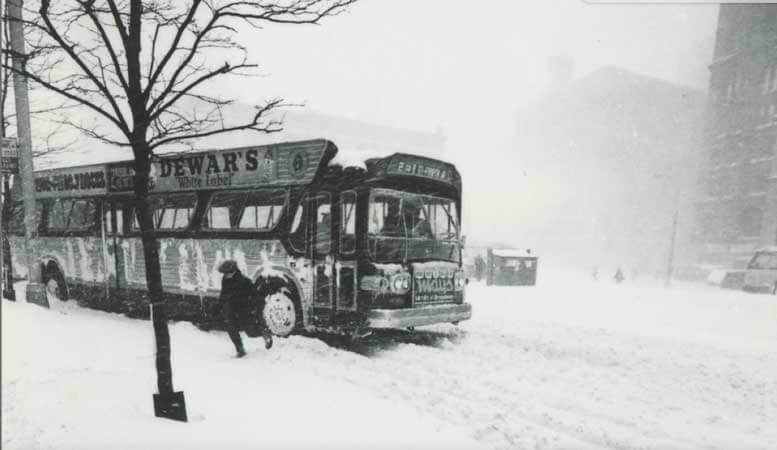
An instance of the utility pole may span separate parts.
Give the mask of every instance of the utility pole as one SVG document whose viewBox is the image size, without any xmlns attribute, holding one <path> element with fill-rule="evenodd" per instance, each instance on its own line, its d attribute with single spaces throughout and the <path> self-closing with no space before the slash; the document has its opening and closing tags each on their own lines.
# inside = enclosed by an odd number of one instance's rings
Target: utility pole
<svg viewBox="0 0 777 450">
<path fill-rule="evenodd" d="M 37 222 L 35 200 L 29 100 L 27 80 L 21 73 L 24 67 L 25 50 L 24 31 L 22 22 L 23 0 L 7 0 L 7 7 L 14 73 L 14 90 L 19 158 L 19 179 L 14 182 L 20 182 L 23 194 L 25 241 L 25 253 L 24 257 L 28 272 L 27 301 L 40 304 L 48 307 L 45 289 L 42 284 L 40 270 L 35 270 L 34 261 L 31 242 L 37 229 Z"/>
<path fill-rule="evenodd" d="M 9 281 L 9 286 L 5 286 L 6 280 L 6 272 L 11 270 L 5 266 L 5 228 L 3 218 L 3 214 L 5 206 L 5 196 L 6 190 L 4 163 L 2 144 L 0 144 L 0 300 L 6 297 L 10 299 L 14 299 L 13 290 L 13 286 Z M 5 73 L 4 69 L 0 69 L 0 138 L 4 143 L 5 133 L 5 99 L 3 86 L 5 85 Z M 0 30 L 0 59 L 2 55 L 1 49 L 5 49 L 5 6 L 4 1 L 0 0 Z"/>
<path fill-rule="evenodd" d="M 0 147 L 0 301 L 5 297 L 5 278 L 6 270 L 4 262 L 5 262 L 5 228 L 3 220 L 3 210 L 5 206 L 5 177 L 3 165 L 2 147 Z M 2 126 L 2 132 L 0 136 L 0 139 L 4 138 L 4 126 Z M 0 120 L 4 121 L 4 114 L 0 113 Z M 0 86 L 2 86 L 2 75 L 0 75 Z M 4 100 L 0 92 L 0 103 Z M 2 26 L 0 26 L 0 37 L 2 34 Z M 3 72 L 0 68 L 0 74 Z"/>
</svg>

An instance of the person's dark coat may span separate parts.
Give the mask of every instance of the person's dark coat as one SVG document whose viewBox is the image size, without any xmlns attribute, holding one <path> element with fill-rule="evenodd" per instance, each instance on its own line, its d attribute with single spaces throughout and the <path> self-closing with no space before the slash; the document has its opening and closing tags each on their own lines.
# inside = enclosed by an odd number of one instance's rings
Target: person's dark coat
<svg viewBox="0 0 777 450">
<path fill-rule="evenodd" d="M 625 278 L 621 269 L 619 268 L 618 268 L 614 276 L 616 283 L 621 283 Z"/>
<path fill-rule="evenodd" d="M 244 312 L 250 305 L 256 294 L 253 283 L 238 270 L 230 278 L 222 277 L 222 284 L 220 296 L 217 305 L 218 309 L 224 308 L 227 311 L 231 310 L 235 312 Z"/>
</svg>

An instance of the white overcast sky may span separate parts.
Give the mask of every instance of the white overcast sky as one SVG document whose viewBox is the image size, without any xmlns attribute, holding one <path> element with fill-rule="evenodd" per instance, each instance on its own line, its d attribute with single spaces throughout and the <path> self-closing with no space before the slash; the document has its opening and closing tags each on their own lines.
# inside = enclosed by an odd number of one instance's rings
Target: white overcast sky
<svg viewBox="0 0 777 450">
<path fill-rule="evenodd" d="M 593 4 L 578 0 L 361 0 L 341 15 L 324 20 L 319 26 L 270 25 L 261 30 L 242 29 L 237 39 L 248 48 L 250 61 L 260 65 L 261 77 L 221 80 L 213 87 L 222 96 L 252 105 L 279 96 L 291 103 L 302 103 L 315 111 L 404 128 L 433 132 L 439 129 L 447 139 L 445 159 L 457 164 L 463 174 L 465 192 L 464 225 L 468 234 L 504 240 L 521 232 L 521 223 L 544 223 L 537 210 L 552 209 L 552 188 L 558 180 L 534 179 L 511 154 L 516 111 L 529 100 L 539 97 L 548 81 L 548 60 L 558 54 L 572 60 L 577 77 L 604 66 L 617 66 L 680 84 L 706 89 L 716 26 L 718 4 Z M 520 212 L 503 199 L 525 207 Z M 526 205 L 530 197 L 534 206 Z"/>
<path fill-rule="evenodd" d="M 292 101 L 301 101 L 313 109 L 405 127 L 433 130 L 439 127 L 454 141 L 462 130 L 476 129 L 488 134 L 502 133 L 511 126 L 512 112 L 540 89 L 546 79 L 548 58 L 556 53 L 566 55 L 574 61 L 577 76 L 601 66 L 615 65 L 675 82 L 705 88 L 718 5 L 642 5 L 590 4 L 580 0 L 362 0 L 345 13 L 314 27 L 272 27 L 246 35 L 244 40 L 254 61 L 260 64 L 267 78 L 252 80 L 247 90 L 244 82 L 232 84 L 235 94 L 246 101 L 280 95 Z"/>
<path fill-rule="evenodd" d="M 464 223 L 466 232 L 481 241 L 486 238 L 512 241 L 518 233 L 528 242 L 511 242 L 520 246 L 533 244 L 521 224 L 543 221 L 542 196 L 551 195 L 554 180 L 539 180 L 523 170 L 520 162 L 509 158 L 516 111 L 529 100 L 540 96 L 548 80 L 548 61 L 552 55 L 563 55 L 573 61 L 577 77 L 604 66 L 616 66 L 677 83 L 706 89 L 717 20 L 718 4 L 676 5 L 590 4 L 580 0 L 362 0 L 341 16 L 326 20 L 316 27 L 270 27 L 244 35 L 252 59 L 261 65 L 264 77 L 221 86 L 246 103 L 278 95 L 318 111 L 405 128 L 433 131 L 439 128 L 447 139 L 446 158 L 458 165 L 464 177 L 465 195 Z"/>
</svg>

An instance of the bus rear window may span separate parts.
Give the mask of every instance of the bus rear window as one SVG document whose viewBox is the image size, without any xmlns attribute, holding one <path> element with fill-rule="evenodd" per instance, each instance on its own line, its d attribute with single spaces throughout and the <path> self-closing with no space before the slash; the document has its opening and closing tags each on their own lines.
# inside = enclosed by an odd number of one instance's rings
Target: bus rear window
<svg viewBox="0 0 777 450">
<path fill-rule="evenodd" d="M 287 191 L 280 189 L 274 190 L 264 190 L 245 192 L 224 192 L 214 194 L 209 207 L 203 220 L 203 228 L 213 230 L 241 230 L 268 231 L 275 228 L 283 214 L 287 204 Z"/>
</svg>

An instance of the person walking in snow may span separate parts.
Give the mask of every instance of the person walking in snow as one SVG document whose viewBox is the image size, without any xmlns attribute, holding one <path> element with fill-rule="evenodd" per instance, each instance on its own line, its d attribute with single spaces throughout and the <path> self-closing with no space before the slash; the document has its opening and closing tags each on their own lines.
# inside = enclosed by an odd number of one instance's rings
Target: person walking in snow
<svg viewBox="0 0 777 450">
<path fill-rule="evenodd" d="M 615 279 L 616 283 L 620 284 L 625 278 L 622 271 L 620 267 L 618 267 L 616 272 L 614 276 L 614 281 Z"/>
<path fill-rule="evenodd" d="M 235 261 L 227 259 L 217 268 L 223 275 L 221 292 L 217 303 L 214 308 L 214 314 L 219 314 L 223 309 L 228 334 L 234 345 L 239 358 L 246 355 L 240 333 L 242 323 L 251 316 L 250 311 L 253 302 L 257 295 L 252 282 L 240 272 Z M 265 341 L 265 348 L 270 349 L 272 345 L 272 337 L 263 321 L 260 309 L 256 317 L 262 330 L 262 335 Z"/>
</svg>

